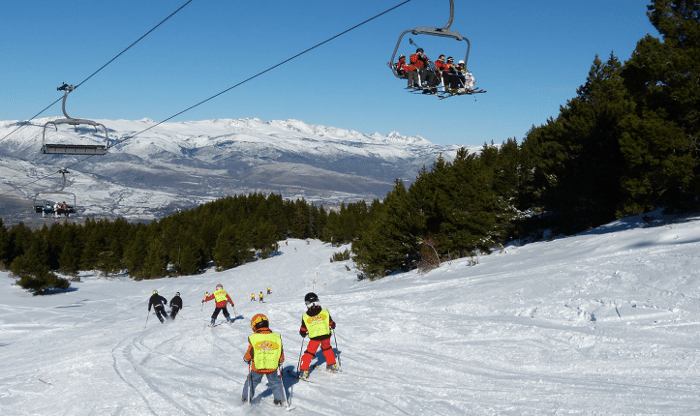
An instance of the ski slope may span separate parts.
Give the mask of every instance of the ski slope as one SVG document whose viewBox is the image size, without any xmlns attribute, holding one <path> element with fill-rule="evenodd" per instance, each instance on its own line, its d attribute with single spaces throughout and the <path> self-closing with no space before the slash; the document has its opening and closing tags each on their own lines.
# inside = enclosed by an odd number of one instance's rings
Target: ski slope
<svg viewBox="0 0 700 416">
<path fill-rule="evenodd" d="M 351 262 L 329 262 L 333 253 L 345 250 L 315 241 L 290 240 L 281 244 L 280 255 L 223 272 L 209 271 L 203 275 L 136 282 L 126 278 L 108 279 L 85 273 L 69 292 L 35 297 L 15 285 L 6 273 L 0 274 L 0 415 L 262 415 L 286 413 L 272 405 L 272 396 L 262 380 L 251 408 L 239 400 L 248 369 L 242 358 L 246 349 L 250 318 L 258 312 L 268 315 L 273 330 L 282 334 L 287 360 L 284 368 L 296 368 L 302 344 L 298 333 L 305 294 L 313 289 L 337 323 L 334 341 L 344 373 L 333 375 L 319 369 L 312 372 L 309 383 L 285 377 L 285 387 L 296 415 L 700 415 L 700 217 L 649 226 L 638 217 L 618 221 L 580 235 L 518 246 L 512 245 L 480 258 L 475 266 L 466 259 L 455 260 L 427 274 L 408 273 L 394 275 L 375 282 L 358 281 Z M 203 292 L 212 290 L 221 282 L 234 300 L 237 319 L 233 325 L 206 326 L 214 306 L 210 301 L 200 311 Z M 185 307 L 176 320 L 160 324 L 146 306 L 153 289 L 169 299 L 179 290 Z M 249 301 L 251 293 L 263 292 L 269 284 L 272 290 L 263 303 Z M 314 362 L 324 361 L 319 351 Z"/>
</svg>

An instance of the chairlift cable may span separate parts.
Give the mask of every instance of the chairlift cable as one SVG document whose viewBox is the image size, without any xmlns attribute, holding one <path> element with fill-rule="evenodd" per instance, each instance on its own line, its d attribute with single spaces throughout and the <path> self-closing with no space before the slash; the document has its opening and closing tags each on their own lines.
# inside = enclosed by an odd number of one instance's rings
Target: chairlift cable
<svg viewBox="0 0 700 416">
<path fill-rule="evenodd" d="M 132 135 L 117 141 L 110 145 L 111 148 L 137 136 L 162 124 L 207 102 L 231 90 L 256 78 L 321 46 L 359 27 L 375 19 L 400 7 L 412 0 L 407 0 L 374 16 L 346 30 L 323 41 L 299 53 L 252 76 L 232 86 L 193 105 L 155 124 Z M 95 155 L 91 155 L 67 167 L 72 167 L 94 156 Z"/>
<path fill-rule="evenodd" d="M 372 17 L 344 31 L 321 42 L 287 59 L 264 70 L 234 85 L 179 112 L 161 121 L 156 124 L 114 143 L 112 146 L 120 144 L 132 138 L 172 119 L 205 103 L 231 90 L 256 78 L 276 68 L 297 58 L 361 26 L 375 19 L 400 7 L 411 1 L 412 0 L 407 0 Z"/>
<path fill-rule="evenodd" d="M 74 87 L 76 88 L 83 84 L 127 51 L 136 44 L 181 10 L 194 0 L 189 0 L 147 32 L 122 51 L 93 73 Z M 17 128 L 0 139 L 1 142 L 15 133 L 24 127 L 41 114 L 62 99 L 63 97 L 57 99 L 31 118 L 25 121 Z"/>
</svg>

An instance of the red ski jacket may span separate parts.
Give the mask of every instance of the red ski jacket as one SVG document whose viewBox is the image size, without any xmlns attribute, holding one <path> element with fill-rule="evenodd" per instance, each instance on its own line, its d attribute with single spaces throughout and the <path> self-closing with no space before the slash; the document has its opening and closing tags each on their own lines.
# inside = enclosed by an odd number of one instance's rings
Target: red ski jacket
<svg viewBox="0 0 700 416">
<path fill-rule="evenodd" d="M 446 71 L 447 71 L 449 67 L 450 66 L 443 61 L 439 60 L 438 60 L 434 62 L 434 64 L 437 70 L 441 72 Z"/>
<path fill-rule="evenodd" d="M 419 57 L 417 54 L 413 54 L 409 56 L 410 62 L 416 69 L 419 69 L 425 67 L 427 63 L 427 57 L 423 56 Z"/>
</svg>

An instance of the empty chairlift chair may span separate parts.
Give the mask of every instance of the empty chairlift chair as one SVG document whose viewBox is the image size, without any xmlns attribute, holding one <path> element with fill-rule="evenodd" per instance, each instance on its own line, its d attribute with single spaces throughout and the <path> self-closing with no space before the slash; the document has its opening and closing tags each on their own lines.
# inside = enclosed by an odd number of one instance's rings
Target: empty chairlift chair
<svg viewBox="0 0 700 416">
<path fill-rule="evenodd" d="M 65 119 L 59 119 L 45 123 L 43 128 L 42 137 L 42 153 L 47 154 L 72 155 L 102 155 L 106 154 L 109 147 L 109 142 L 107 130 L 103 124 L 90 120 L 73 118 L 67 115 L 65 107 L 66 99 L 69 93 L 73 91 L 75 87 L 64 83 L 62 86 L 57 88 L 57 90 L 64 90 L 62 109 Z M 46 138 L 47 128 L 51 125 L 58 130 L 58 126 L 64 124 L 74 126 L 90 126 L 94 127 L 98 136 L 104 135 L 104 144 L 55 143 L 47 143 Z"/>
</svg>

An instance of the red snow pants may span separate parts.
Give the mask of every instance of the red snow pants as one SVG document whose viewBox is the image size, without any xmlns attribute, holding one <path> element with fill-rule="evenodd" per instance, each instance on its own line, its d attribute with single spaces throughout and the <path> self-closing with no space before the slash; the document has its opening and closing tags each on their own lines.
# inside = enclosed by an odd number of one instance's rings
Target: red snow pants
<svg viewBox="0 0 700 416">
<path fill-rule="evenodd" d="M 330 337 L 322 340 L 310 340 L 306 350 L 302 357 L 300 368 L 301 371 L 305 371 L 309 370 L 309 366 L 317 351 L 319 344 L 320 344 L 323 354 L 326 360 L 327 365 L 335 364 L 336 361 L 334 353 L 331 346 Z"/>
</svg>

